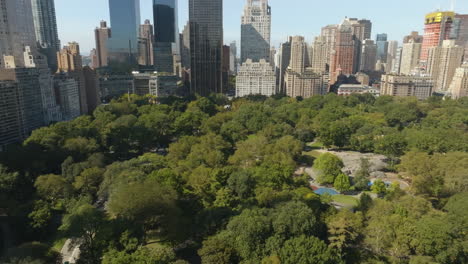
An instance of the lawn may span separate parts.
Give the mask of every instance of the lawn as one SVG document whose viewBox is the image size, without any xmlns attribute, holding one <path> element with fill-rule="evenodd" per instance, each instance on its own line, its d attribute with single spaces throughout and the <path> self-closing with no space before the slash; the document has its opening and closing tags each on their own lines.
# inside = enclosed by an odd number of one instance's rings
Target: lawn
<svg viewBox="0 0 468 264">
<path fill-rule="evenodd" d="M 358 205 L 358 200 L 355 198 L 350 196 L 342 195 L 334 195 L 336 196 L 332 196 L 333 201 L 350 207 L 353 207 Z"/>
</svg>

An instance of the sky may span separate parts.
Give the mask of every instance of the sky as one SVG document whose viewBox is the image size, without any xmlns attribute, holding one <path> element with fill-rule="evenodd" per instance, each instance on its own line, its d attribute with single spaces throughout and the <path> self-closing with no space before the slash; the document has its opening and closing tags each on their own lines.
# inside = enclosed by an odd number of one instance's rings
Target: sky
<svg viewBox="0 0 468 264">
<path fill-rule="evenodd" d="M 372 34 L 374 39 L 377 33 L 387 33 L 390 40 L 402 41 L 403 37 L 413 31 L 423 32 L 425 14 L 437 9 L 450 10 L 453 2 L 457 13 L 468 14 L 468 0 L 269 0 L 272 11 L 272 45 L 277 47 L 291 35 L 303 35 L 309 43 L 319 34 L 322 27 L 329 24 L 339 24 L 346 17 L 369 19 L 373 22 Z M 94 30 L 102 19 L 109 22 L 108 0 L 81 0 L 77 1 L 63 0 L 55 0 L 59 37 L 62 41 L 62 45 L 72 41 L 77 41 L 80 45 L 82 54 L 87 55 L 95 45 Z M 240 22 L 245 0 L 224 0 L 224 42 L 229 43 L 233 41 L 240 43 Z M 179 0 L 179 30 L 182 30 L 188 19 L 188 0 Z M 152 0 L 141 0 L 141 20 L 150 19 L 152 22 Z"/>
</svg>

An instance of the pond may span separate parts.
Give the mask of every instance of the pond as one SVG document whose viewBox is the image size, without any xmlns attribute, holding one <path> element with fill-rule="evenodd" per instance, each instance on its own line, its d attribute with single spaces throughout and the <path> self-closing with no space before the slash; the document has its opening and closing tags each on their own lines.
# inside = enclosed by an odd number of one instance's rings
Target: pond
<svg viewBox="0 0 468 264">
<path fill-rule="evenodd" d="M 317 194 L 322 195 L 326 193 L 327 193 L 333 196 L 333 195 L 337 195 L 340 193 L 335 190 L 330 188 L 320 188 L 314 191 Z"/>
</svg>

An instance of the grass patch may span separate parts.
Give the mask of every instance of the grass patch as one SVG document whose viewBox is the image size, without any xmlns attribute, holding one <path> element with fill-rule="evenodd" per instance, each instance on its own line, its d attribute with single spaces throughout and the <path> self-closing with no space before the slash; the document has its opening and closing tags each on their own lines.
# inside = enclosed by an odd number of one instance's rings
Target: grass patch
<svg viewBox="0 0 468 264">
<path fill-rule="evenodd" d="M 306 146 L 307 146 L 313 149 L 320 149 L 324 148 L 324 144 L 320 142 L 316 141 L 315 142 L 311 142 L 306 144 Z"/>
<path fill-rule="evenodd" d="M 314 159 L 318 158 L 321 154 L 321 153 L 315 150 L 311 150 L 313 151 L 305 151 L 302 153 L 303 155 L 313 157 Z"/>
<path fill-rule="evenodd" d="M 355 198 L 350 196 L 342 195 L 334 195 L 336 196 L 332 196 L 333 201 L 347 206 L 353 207 L 358 205 L 358 200 Z"/>
<path fill-rule="evenodd" d="M 55 251 L 60 252 L 64 245 L 67 239 L 68 238 L 59 238 L 53 241 L 52 242 L 52 247 Z"/>
</svg>

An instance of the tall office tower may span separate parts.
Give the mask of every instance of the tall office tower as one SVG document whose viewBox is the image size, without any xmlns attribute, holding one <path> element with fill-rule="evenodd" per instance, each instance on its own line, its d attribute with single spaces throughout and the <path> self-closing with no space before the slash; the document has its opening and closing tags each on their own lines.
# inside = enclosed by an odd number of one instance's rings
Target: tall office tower
<svg viewBox="0 0 468 264">
<path fill-rule="evenodd" d="M 10 67 L 24 67 L 23 55 L 24 47 L 28 46 L 35 50 L 36 44 L 36 39 L 31 4 L 31 0 L 0 0 L 0 68 L 6 68 L 6 63 L 5 59 L 9 60 Z M 13 56 L 6 58 L 3 56 Z"/>
<path fill-rule="evenodd" d="M 467 97 L 468 95 L 468 63 L 464 63 L 460 68 L 457 68 L 451 84 L 449 90 L 450 93 L 452 97 L 453 98 L 457 99 L 463 97 Z"/>
<path fill-rule="evenodd" d="M 356 47 L 356 42 L 349 21 L 345 20 L 340 24 L 338 29 L 336 35 L 335 47 L 331 54 L 330 71 L 331 76 L 330 78 L 331 82 L 335 82 L 340 74 L 348 75 L 353 74 L 358 70 L 355 69 L 356 53 L 355 51 Z"/>
<path fill-rule="evenodd" d="M 289 65 L 288 69 L 292 70 L 292 71 L 300 73 L 304 72 L 306 66 L 307 48 L 307 44 L 302 36 L 294 36 L 291 40 L 291 56 Z"/>
<path fill-rule="evenodd" d="M 386 95 L 402 97 L 416 97 L 420 100 L 424 100 L 432 95 L 434 86 L 432 78 L 427 76 L 409 76 L 397 75 L 391 74 L 393 75 L 383 75 L 381 81 L 381 86 L 380 95 Z"/>
<path fill-rule="evenodd" d="M 229 83 L 230 63 L 230 46 L 224 45 L 223 46 L 222 66 L 222 78 L 224 90 L 228 90 Z M 234 87 L 231 88 L 234 89 Z"/>
<path fill-rule="evenodd" d="M 129 66 L 137 64 L 138 50 L 138 42 L 140 19 L 140 0 L 109 0 L 110 22 L 112 33 L 108 41 L 108 61 L 109 65 L 127 65 Z"/>
<path fill-rule="evenodd" d="M 80 107 L 79 84 L 73 77 L 71 77 L 64 73 L 57 73 L 54 77 L 54 85 L 57 92 L 57 101 L 61 107 L 63 120 L 66 121 L 79 117 L 81 112 Z"/>
<path fill-rule="evenodd" d="M 440 46 L 444 40 L 449 39 L 455 14 L 454 12 L 442 12 L 438 11 L 426 15 L 425 20 L 424 36 L 423 41 L 421 55 L 420 59 L 423 64 L 428 60 L 429 52 L 429 48 Z"/>
<path fill-rule="evenodd" d="M 456 14 L 455 17 L 450 37 L 451 39 L 455 39 L 457 45 L 465 47 L 465 61 L 468 61 L 468 14 Z"/>
<path fill-rule="evenodd" d="M 331 60 L 331 54 L 334 50 L 335 49 L 336 33 L 338 29 L 338 25 L 327 25 L 321 29 L 321 36 L 324 37 L 328 47 L 328 51 L 329 51 L 327 55 L 327 63 L 330 64 Z"/>
<path fill-rule="evenodd" d="M 292 39 L 293 38 L 289 37 L 288 41 L 280 45 L 280 49 L 279 51 L 280 55 L 280 59 L 278 63 L 279 67 L 279 72 L 277 93 L 284 94 L 286 94 L 285 79 L 285 75 L 286 71 L 289 66 L 291 58 L 291 45 Z"/>
<path fill-rule="evenodd" d="M 403 40 L 403 44 L 408 43 L 412 40 L 415 43 L 422 43 L 424 37 L 421 35 L 416 31 L 412 31 L 410 35 L 405 36 Z"/>
<path fill-rule="evenodd" d="M 350 23 L 353 35 L 355 42 L 354 66 L 353 66 L 356 71 L 360 68 L 361 59 L 362 47 L 363 41 L 366 40 L 366 29 L 367 31 L 366 26 L 368 26 L 368 22 L 362 22 L 361 24 L 357 18 L 347 18 L 344 20 L 346 20 Z"/>
<path fill-rule="evenodd" d="M 85 81 L 83 73 L 82 58 L 80 54 L 80 48 L 78 43 L 74 42 L 69 42 L 68 46 L 64 46 L 63 49 L 58 52 L 58 72 L 68 73 L 69 76 L 74 78 L 77 81 L 79 89 L 79 99 L 81 107 L 81 114 L 88 114 L 87 100 L 87 96 L 86 92 Z"/>
<path fill-rule="evenodd" d="M 371 39 L 372 27 L 372 22 L 370 20 L 362 19 L 357 21 L 359 22 L 358 23 L 362 25 L 364 25 L 364 40 L 367 39 Z"/>
<path fill-rule="evenodd" d="M 235 41 L 233 41 L 230 45 L 230 68 L 231 74 L 234 74 L 234 76 L 237 72 L 237 45 Z"/>
<path fill-rule="evenodd" d="M 291 38 L 291 49 L 290 64 L 286 71 L 284 78 L 285 78 L 286 94 L 291 97 L 299 97 L 308 98 L 315 95 L 320 95 L 324 93 L 327 87 L 326 82 L 328 79 L 328 75 L 314 72 L 308 63 L 307 45 L 302 36 L 296 36 Z"/>
<path fill-rule="evenodd" d="M 46 55 L 43 55 L 39 53 L 33 53 L 30 48 L 26 45 L 24 54 L 25 68 L 33 68 L 37 70 L 38 74 L 38 80 L 37 84 L 39 85 L 42 102 L 44 123 L 48 124 L 62 120 L 60 109 L 56 102 L 56 94 L 53 85 L 53 79 L 51 75 L 50 70 L 48 67 L 47 59 Z"/>
<path fill-rule="evenodd" d="M 21 125 L 20 112 L 19 97 L 17 83 L 13 81 L 0 81 L 0 151 L 3 146 L 17 142 L 21 141 Z"/>
<path fill-rule="evenodd" d="M 189 0 L 190 43 L 191 63 L 191 93 L 206 96 L 212 93 L 223 93 L 222 80 L 222 57 L 223 35 L 223 0 Z"/>
<path fill-rule="evenodd" d="M 388 44 L 387 57 L 386 62 L 387 60 L 387 65 L 386 69 L 388 73 L 392 72 L 393 70 L 394 65 L 397 63 L 396 59 L 398 47 L 398 41 L 389 41 Z"/>
<path fill-rule="evenodd" d="M 415 42 L 419 40 L 417 39 L 409 39 L 409 41 L 408 42 L 403 44 L 402 53 L 401 64 L 400 73 L 405 75 L 409 75 L 419 64 L 421 51 L 422 49 L 422 42 Z"/>
<path fill-rule="evenodd" d="M 376 38 L 377 50 L 377 60 L 379 60 L 383 63 L 386 63 L 387 61 L 388 49 L 389 43 L 387 40 L 387 34 L 383 33 L 384 34 L 377 34 Z"/>
<path fill-rule="evenodd" d="M 177 14 L 177 0 L 153 0 L 154 30 L 154 63 L 156 71 L 161 72 L 174 73 L 174 67 L 173 48 L 176 45 L 178 37 Z"/>
<path fill-rule="evenodd" d="M 395 59 L 394 59 L 392 64 L 391 73 L 399 74 L 400 72 L 401 65 L 402 53 L 402 47 L 398 47 L 396 51 Z"/>
<path fill-rule="evenodd" d="M 464 52 L 464 48 L 459 46 L 455 45 L 455 40 L 444 40 L 442 46 L 434 47 L 429 49 L 427 64 L 427 72 L 433 77 L 434 81 L 434 85 L 435 91 L 440 92 L 447 92 L 451 83 L 456 70 L 462 63 Z"/>
<path fill-rule="evenodd" d="M 150 20 L 146 19 L 143 25 L 140 25 L 140 30 L 138 44 L 139 55 L 138 60 L 139 65 L 148 66 L 154 65 L 153 46 L 154 37 L 153 30 L 153 25 L 151 25 Z"/>
<path fill-rule="evenodd" d="M 100 105 L 100 99 L 98 83 L 98 76 L 95 70 L 87 66 L 86 66 L 84 67 L 83 68 L 83 72 L 85 83 L 86 92 L 87 98 L 87 103 L 88 111 L 89 113 L 93 113 L 96 108 Z"/>
<path fill-rule="evenodd" d="M 375 70 L 376 61 L 377 55 L 377 46 L 373 40 L 369 39 L 368 39 L 363 42 L 362 47 L 361 59 L 360 66 L 360 71 L 369 72 L 371 72 Z"/>
<path fill-rule="evenodd" d="M 314 72 L 320 73 L 328 71 L 329 65 L 329 53 L 330 53 L 329 49 L 329 45 L 327 44 L 326 37 L 322 36 L 318 36 L 320 37 L 316 37 L 314 42 L 312 45 L 312 52 L 311 67 Z"/>
<path fill-rule="evenodd" d="M 271 28 L 271 8 L 268 4 L 268 0 L 247 0 L 241 20 L 241 63 L 245 62 L 248 59 L 252 59 L 255 63 L 262 59 L 270 61 L 270 50 Z"/>
<path fill-rule="evenodd" d="M 36 68 L 15 68 L 13 69 L 4 69 L 0 70 L 0 81 L 12 81 L 16 83 L 16 88 L 18 92 L 19 114 L 18 112 L 21 122 L 19 136 L 23 139 L 29 136 L 32 131 L 44 125 L 43 107 L 40 86 L 40 71 Z"/>
<path fill-rule="evenodd" d="M 271 47 L 269 56 L 270 60 L 270 64 L 271 64 L 274 69 L 276 65 L 275 64 L 275 59 L 277 52 L 276 48 L 274 46 L 272 47 Z M 312 52 L 311 51 L 311 49 L 309 54 L 311 57 Z"/>
<path fill-rule="evenodd" d="M 249 95 L 261 95 L 270 96 L 276 94 L 276 78 L 274 70 L 272 66 L 265 59 L 261 59 L 260 62 L 254 62 L 250 59 L 246 59 L 248 60 L 242 64 L 239 70 L 238 74 L 236 78 L 236 97 L 241 97 Z"/>
<path fill-rule="evenodd" d="M 96 68 L 104 67 L 108 65 L 108 41 L 111 36 L 111 29 L 107 27 L 107 22 L 105 21 L 101 21 L 100 23 L 100 27 L 95 29 L 96 54 L 97 60 L 95 67 Z"/>
<path fill-rule="evenodd" d="M 189 69 L 190 67 L 190 26 L 188 22 L 184 27 L 183 31 L 180 35 L 181 39 L 180 41 L 181 51 L 180 50 L 181 55 L 182 67 L 186 68 L 184 69 Z"/>
<path fill-rule="evenodd" d="M 47 57 L 47 62 L 52 72 L 57 72 L 57 53 L 60 49 L 60 41 L 58 35 L 54 0 L 31 0 L 34 25 L 36 38 L 41 52 Z"/>
</svg>

